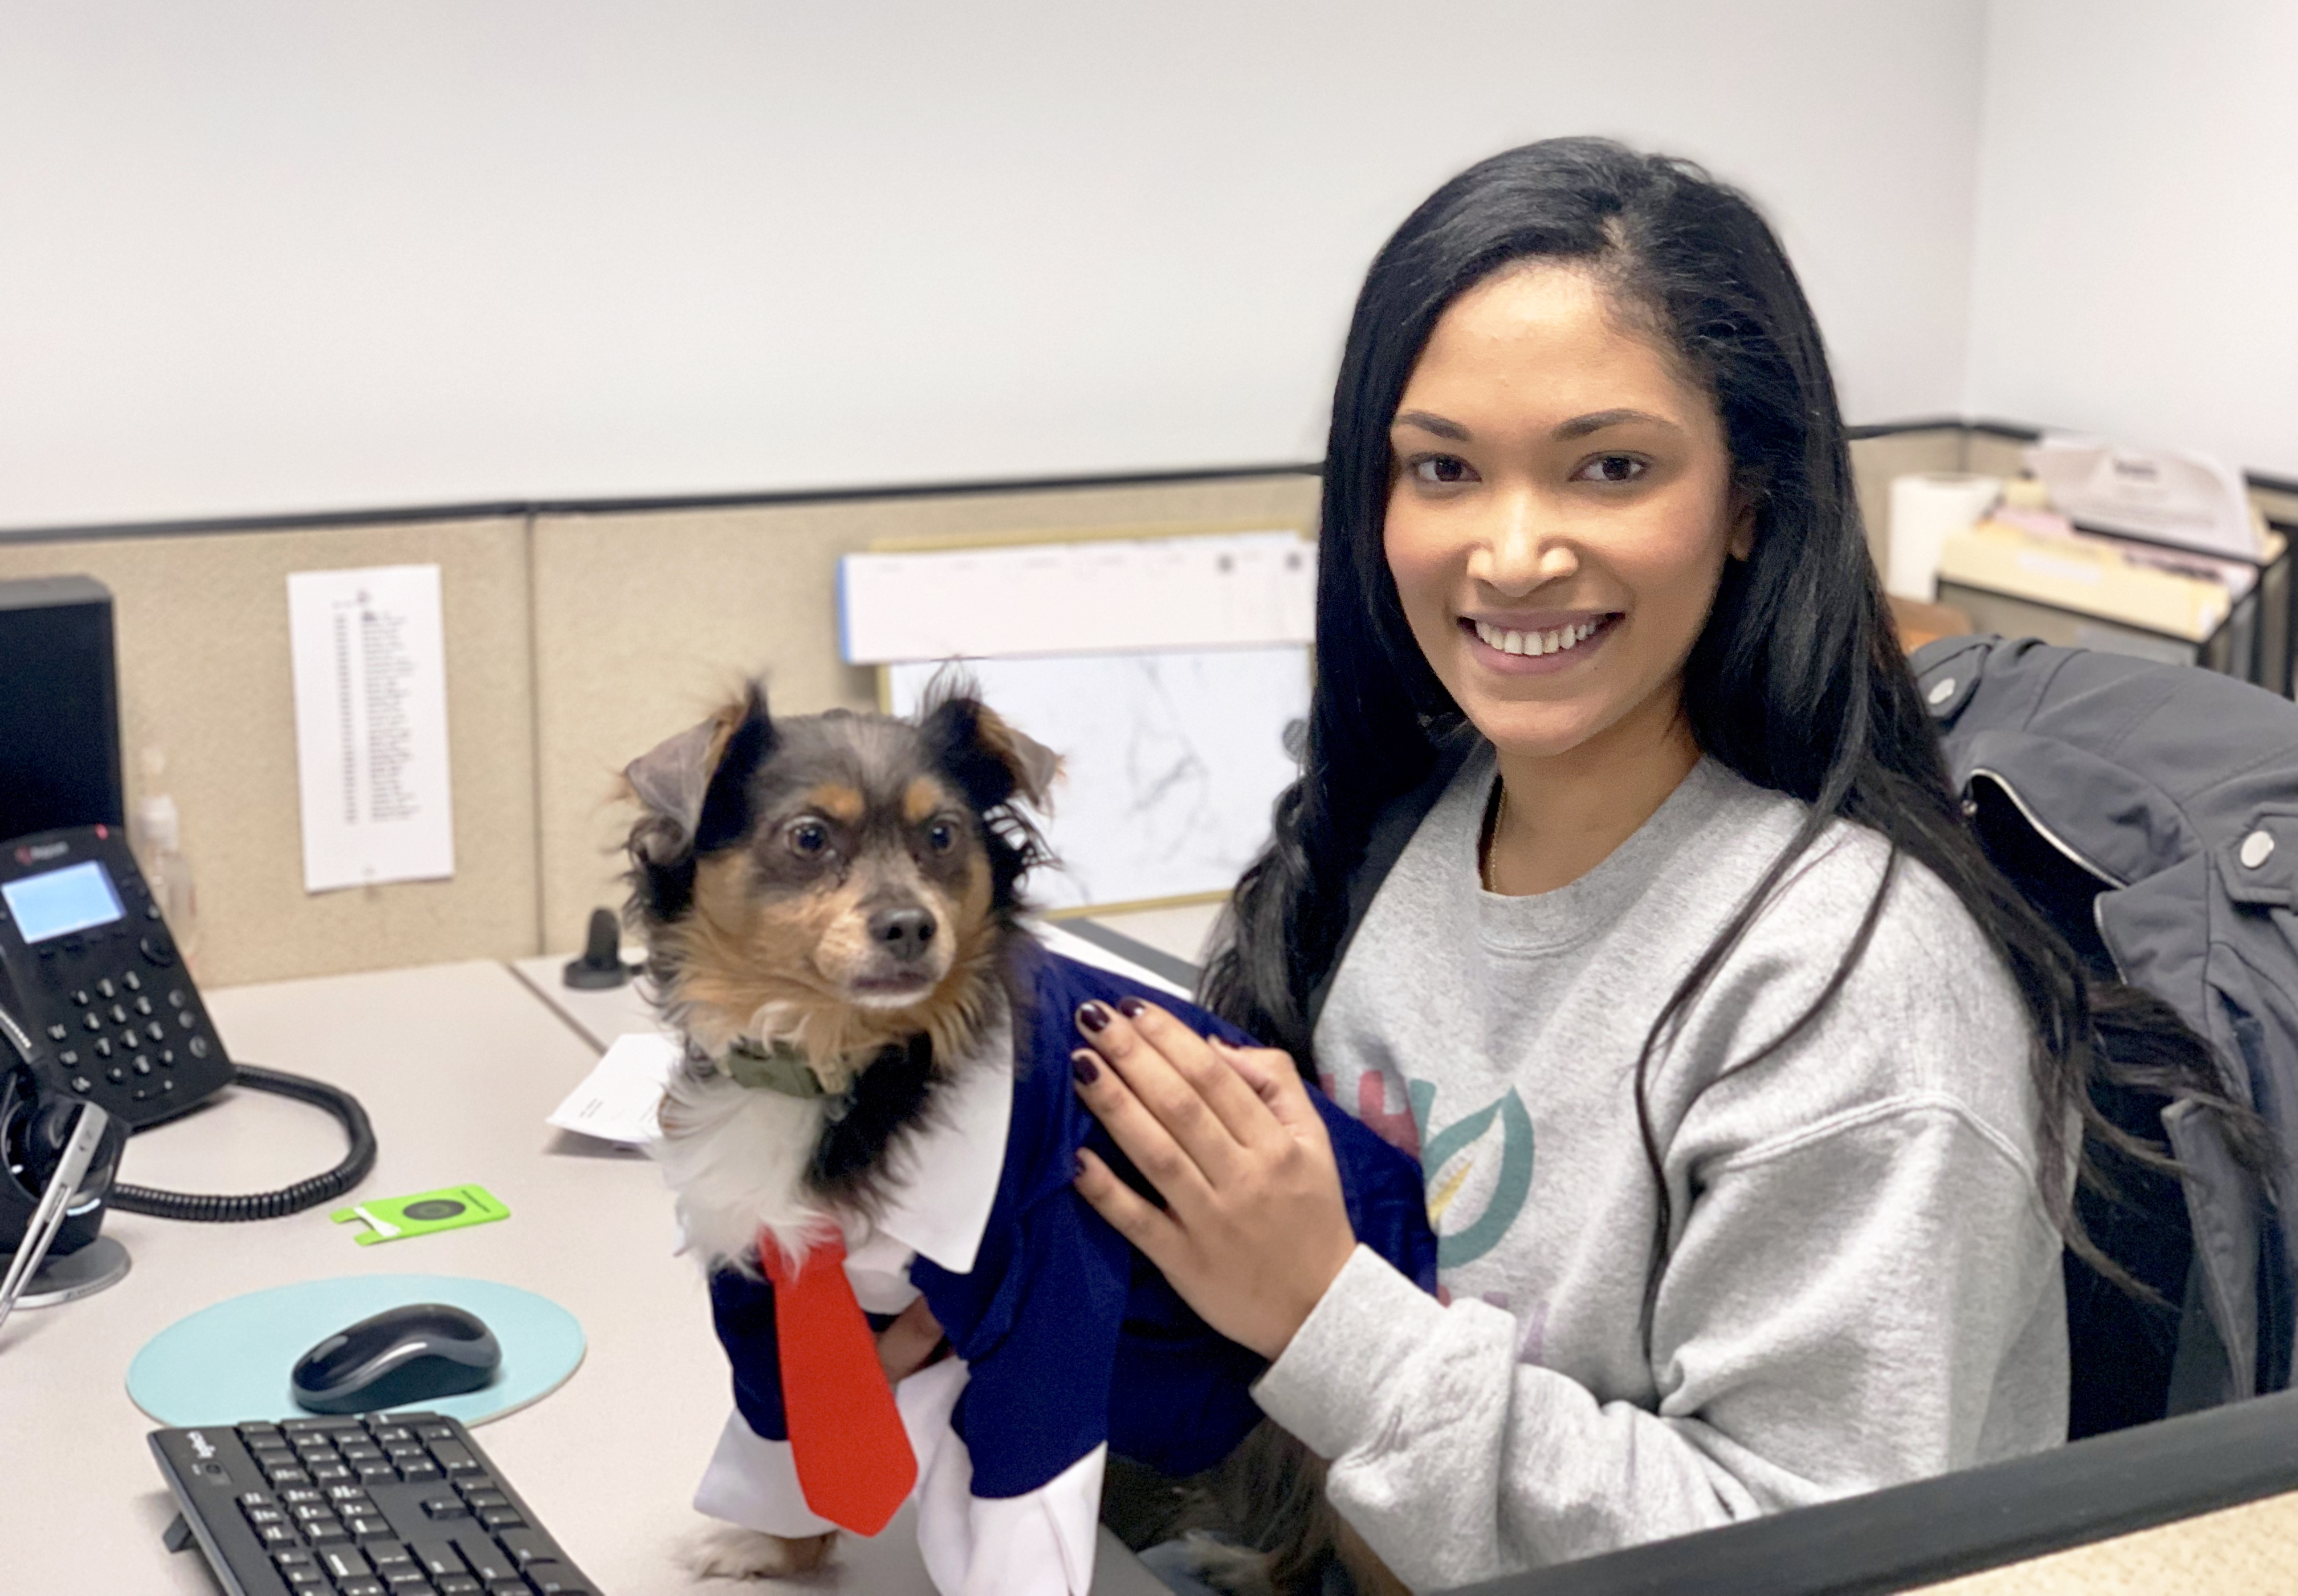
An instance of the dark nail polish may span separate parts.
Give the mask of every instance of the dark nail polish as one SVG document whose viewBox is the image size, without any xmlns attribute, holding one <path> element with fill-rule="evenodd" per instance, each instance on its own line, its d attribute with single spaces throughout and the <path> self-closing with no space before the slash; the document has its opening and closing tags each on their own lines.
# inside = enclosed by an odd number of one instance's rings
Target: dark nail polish
<svg viewBox="0 0 2298 1596">
<path fill-rule="evenodd" d="M 1112 1017 L 1108 1010 L 1098 1001 L 1089 1001 L 1079 1007 L 1077 1016 L 1079 1023 L 1087 1031 L 1097 1033 L 1106 1028 Z"/>
<path fill-rule="evenodd" d="M 1145 1001 L 1137 996 L 1128 996 L 1118 1003 L 1119 1011 L 1129 1019 L 1136 1019 L 1146 1011 L 1148 1005 Z"/>
<path fill-rule="evenodd" d="M 1072 1053 L 1071 1057 L 1073 1074 L 1079 1084 L 1089 1086 L 1097 1080 L 1100 1071 L 1099 1062 L 1090 1050 L 1080 1049 Z"/>
</svg>

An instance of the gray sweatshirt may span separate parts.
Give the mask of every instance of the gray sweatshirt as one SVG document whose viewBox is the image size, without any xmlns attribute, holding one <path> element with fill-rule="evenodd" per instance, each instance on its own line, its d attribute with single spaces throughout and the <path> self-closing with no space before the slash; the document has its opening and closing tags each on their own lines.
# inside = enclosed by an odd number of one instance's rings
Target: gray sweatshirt
<svg viewBox="0 0 2298 1596">
<path fill-rule="evenodd" d="M 1262 1408 L 1331 1463 L 1330 1497 L 1402 1580 L 1420 1591 L 1451 1586 L 2041 1449 L 2064 1439 L 2068 1371 L 2059 1238 L 2039 1198 L 2028 1027 L 2013 988 L 1963 910 L 1935 876 L 1903 860 L 1872 944 L 1822 1019 L 1759 1066 L 1725 1072 L 1790 1026 L 1831 978 L 1881 878 L 1887 847 L 1873 832 L 1839 823 L 1815 842 L 1654 1063 L 1647 1099 L 1674 1211 L 1647 1354 L 1638 1330 L 1659 1209 L 1634 1110 L 1633 1061 L 1659 1007 L 1792 835 L 1804 807 L 1705 760 L 1640 830 L 1589 874 L 1557 891 L 1512 899 L 1481 889 L 1477 838 L 1495 772 L 1488 749 L 1468 763 L 1386 878 L 1345 957 L 1316 1031 L 1318 1064 L 1335 1099 L 1422 1160 L 1440 1247 L 1441 1299 L 1428 1297 L 1361 1246 L 1255 1391 Z"/>
</svg>

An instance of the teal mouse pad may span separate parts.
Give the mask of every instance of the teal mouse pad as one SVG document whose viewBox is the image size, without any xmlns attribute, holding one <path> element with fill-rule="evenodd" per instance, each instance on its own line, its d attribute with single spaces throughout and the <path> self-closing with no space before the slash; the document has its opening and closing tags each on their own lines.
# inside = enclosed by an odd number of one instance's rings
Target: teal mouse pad
<svg viewBox="0 0 2298 1596">
<path fill-rule="evenodd" d="M 134 1358 L 127 1374 L 129 1395 L 140 1409 L 162 1425 L 183 1427 L 283 1418 L 302 1413 L 290 1391 L 291 1370 L 303 1354 L 331 1334 L 393 1306 L 434 1301 L 465 1309 L 490 1327 L 503 1350 L 494 1382 L 480 1390 L 411 1404 L 475 1425 L 520 1409 L 547 1395 L 571 1377 L 585 1354 L 585 1338 L 575 1317 L 549 1298 L 495 1281 L 436 1275 L 397 1274 L 344 1277 L 302 1282 L 226 1300 L 180 1319 L 154 1336 Z"/>
</svg>

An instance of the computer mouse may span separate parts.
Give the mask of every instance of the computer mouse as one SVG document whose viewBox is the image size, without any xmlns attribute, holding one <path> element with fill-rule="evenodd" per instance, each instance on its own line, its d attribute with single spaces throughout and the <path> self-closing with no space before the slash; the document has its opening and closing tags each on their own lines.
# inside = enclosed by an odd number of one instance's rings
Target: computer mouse
<svg viewBox="0 0 2298 1596">
<path fill-rule="evenodd" d="M 416 1405 L 441 1397 L 480 1389 L 490 1383 L 501 1360 L 500 1348 L 492 1331 L 476 1316 L 453 1305 L 426 1302 L 393 1307 L 353 1324 L 319 1342 L 296 1361 L 291 1377 L 292 1396 L 302 1408 L 319 1413 L 357 1413 Z"/>
</svg>

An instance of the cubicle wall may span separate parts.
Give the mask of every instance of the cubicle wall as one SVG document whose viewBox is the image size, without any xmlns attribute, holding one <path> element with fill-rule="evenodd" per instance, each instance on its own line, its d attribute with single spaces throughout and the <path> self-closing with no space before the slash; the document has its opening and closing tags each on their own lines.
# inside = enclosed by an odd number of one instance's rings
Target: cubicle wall
<svg viewBox="0 0 2298 1596">
<path fill-rule="evenodd" d="M 0 578 L 79 572 L 104 582 L 115 597 L 124 760 L 131 801 L 145 790 L 142 754 L 157 748 L 167 760 L 159 786 L 177 798 L 201 909 L 197 971 L 204 981 L 229 984 L 355 969 L 531 952 L 535 943 L 536 862 L 528 537 L 523 517 L 410 524 L 0 542 Z M 304 893 L 285 577 L 295 570 L 435 562 L 442 575 L 457 872 L 452 879 L 311 895 Z"/>
<path fill-rule="evenodd" d="M 118 600 L 125 761 L 132 798 L 145 790 L 142 751 L 161 749 L 202 896 L 202 977 L 224 985 L 462 957 L 511 957 L 574 947 L 590 909 L 620 901 L 616 773 L 630 758 L 705 714 L 748 674 L 765 677 L 774 706 L 793 713 L 873 704 L 871 677 L 839 663 L 833 630 L 836 559 L 882 539 L 971 538 L 1002 531 L 1216 521 L 1311 526 L 1318 484 L 1308 471 L 1089 486 L 832 497 L 665 509 L 615 508 L 235 529 L 148 529 L 95 536 L 0 534 L 0 577 L 86 572 L 110 585 Z M 303 892 L 285 576 L 293 571 L 409 563 L 442 566 L 457 865 L 454 879 L 310 895 Z M 1880 555 L 1892 475 L 1919 470 L 2017 471 L 2017 438 L 1945 421 L 1872 433 L 1852 445 L 1858 497 Z M 2261 494 L 2270 504 L 2298 514 L 2298 496 Z"/>
</svg>

